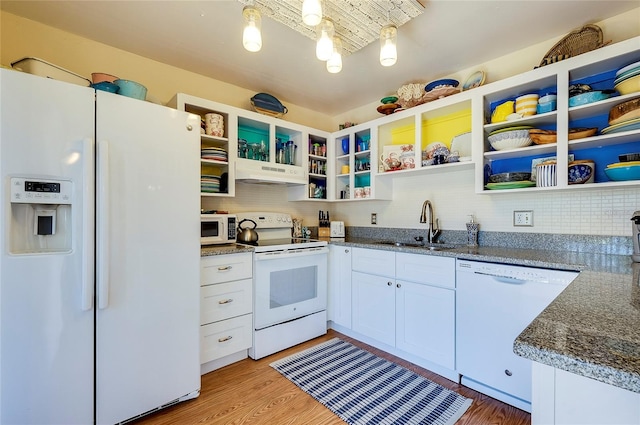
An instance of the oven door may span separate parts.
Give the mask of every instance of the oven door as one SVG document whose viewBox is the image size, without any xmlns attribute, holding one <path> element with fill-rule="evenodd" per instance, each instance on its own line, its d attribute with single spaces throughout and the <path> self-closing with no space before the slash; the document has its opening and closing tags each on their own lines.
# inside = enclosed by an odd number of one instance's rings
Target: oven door
<svg viewBox="0 0 640 425">
<path fill-rule="evenodd" d="M 311 248 L 259 253 L 255 253 L 254 294 L 254 326 L 256 330 L 261 329 L 321 311 L 326 310 L 327 298 L 327 279 L 328 247 L 323 247 Z"/>
</svg>

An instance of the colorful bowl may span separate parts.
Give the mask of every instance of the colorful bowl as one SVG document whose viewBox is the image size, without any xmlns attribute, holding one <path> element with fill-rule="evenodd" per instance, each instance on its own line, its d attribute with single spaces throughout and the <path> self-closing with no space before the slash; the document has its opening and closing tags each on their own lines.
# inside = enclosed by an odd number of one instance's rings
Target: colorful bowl
<svg viewBox="0 0 640 425">
<path fill-rule="evenodd" d="M 615 86 L 615 89 L 622 95 L 628 94 L 636 92 L 640 92 L 640 75 L 636 75 L 636 76 L 626 79 Z"/>
<path fill-rule="evenodd" d="M 120 87 L 118 94 L 129 97 L 141 100 L 146 100 L 147 88 L 141 84 L 134 81 L 118 79 L 113 82 Z"/>
<path fill-rule="evenodd" d="M 537 113 L 540 114 L 554 111 L 557 107 L 557 103 L 554 99 L 554 101 L 545 102 L 543 103 L 539 103 L 537 106 Z"/>
<path fill-rule="evenodd" d="M 105 73 L 92 73 L 92 83 L 95 84 L 103 82 L 108 82 L 112 83 L 120 77 Z"/>
<path fill-rule="evenodd" d="M 640 165 L 632 165 L 634 166 L 620 167 L 607 167 L 604 171 L 608 178 L 614 181 L 640 180 Z"/>
<path fill-rule="evenodd" d="M 576 184 L 593 183 L 595 174 L 595 165 L 594 161 L 590 160 L 577 160 L 569 163 L 568 170 L 568 185 Z"/>
<path fill-rule="evenodd" d="M 569 98 L 569 107 L 572 107 L 591 103 L 603 100 L 609 98 L 611 95 L 610 91 L 592 91 L 576 95 Z"/>
<path fill-rule="evenodd" d="M 119 92 L 120 88 L 119 86 L 113 83 L 107 81 L 103 81 L 101 82 L 92 84 L 91 87 L 95 88 L 94 89 L 108 92 L 117 94 Z"/>
<path fill-rule="evenodd" d="M 528 129 L 524 129 L 520 130 L 511 130 L 489 135 L 488 140 L 494 150 L 505 150 L 514 149 L 531 145 L 532 141 L 530 137 Z"/>
</svg>

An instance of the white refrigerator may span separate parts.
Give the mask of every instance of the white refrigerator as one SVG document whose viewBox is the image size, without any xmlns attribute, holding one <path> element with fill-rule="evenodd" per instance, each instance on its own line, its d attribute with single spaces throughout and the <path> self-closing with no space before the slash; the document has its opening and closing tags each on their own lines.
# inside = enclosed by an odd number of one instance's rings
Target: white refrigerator
<svg viewBox="0 0 640 425">
<path fill-rule="evenodd" d="M 176 402 L 198 396 L 200 387 L 199 354 L 199 207 L 199 145 L 200 117 L 150 103 L 2 68 L 0 74 L 0 416 L 1 424 L 114 424 Z"/>
</svg>

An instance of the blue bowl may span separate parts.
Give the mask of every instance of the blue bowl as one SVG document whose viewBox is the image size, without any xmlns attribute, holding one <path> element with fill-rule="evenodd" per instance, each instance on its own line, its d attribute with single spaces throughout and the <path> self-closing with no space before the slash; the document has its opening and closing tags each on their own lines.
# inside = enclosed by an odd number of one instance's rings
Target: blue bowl
<svg viewBox="0 0 640 425">
<path fill-rule="evenodd" d="M 101 82 L 93 84 L 91 84 L 91 87 L 95 89 L 112 93 L 118 93 L 118 92 L 120 88 L 119 86 L 113 83 L 104 81 L 106 82 Z"/>
<path fill-rule="evenodd" d="M 569 107 L 572 107 L 591 103 L 599 101 L 604 100 L 610 97 L 612 93 L 609 91 L 590 91 L 570 97 L 569 100 Z"/>
<path fill-rule="evenodd" d="M 620 167 L 605 168 L 605 173 L 609 179 L 617 181 L 640 180 L 640 165 L 635 165 L 631 166 L 625 167 L 620 166 Z"/>
<path fill-rule="evenodd" d="M 427 84 L 425 87 L 425 91 L 428 92 L 435 88 L 439 86 L 451 86 L 456 87 L 460 84 L 457 80 L 451 79 L 440 79 Z"/>
<path fill-rule="evenodd" d="M 120 90 L 119 90 L 118 94 L 129 97 L 141 100 L 146 100 L 147 88 L 141 84 L 134 81 L 118 79 L 113 82 L 119 86 Z"/>
<path fill-rule="evenodd" d="M 342 139 L 342 149 L 345 155 L 348 154 L 349 154 L 349 138 L 347 137 Z"/>
<path fill-rule="evenodd" d="M 551 102 L 539 103 L 537 106 L 537 114 L 540 114 L 550 112 L 556 110 L 557 105 L 557 101 L 549 101 Z"/>
</svg>

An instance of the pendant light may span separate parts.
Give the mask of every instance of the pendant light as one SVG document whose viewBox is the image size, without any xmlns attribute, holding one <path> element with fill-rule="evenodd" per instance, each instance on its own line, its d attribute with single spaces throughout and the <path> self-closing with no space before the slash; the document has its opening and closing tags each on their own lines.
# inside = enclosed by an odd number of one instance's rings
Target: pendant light
<svg viewBox="0 0 640 425">
<path fill-rule="evenodd" d="M 251 52 L 258 52 L 261 48 L 262 44 L 261 33 L 261 16 L 259 11 L 254 6 L 247 6 L 243 8 L 243 15 L 245 22 L 245 26 L 243 32 L 243 45 L 245 49 Z"/>
<path fill-rule="evenodd" d="M 397 60 L 397 27 L 392 24 L 382 27 L 380 34 L 380 63 L 384 66 L 391 66 L 395 64 Z"/>
<path fill-rule="evenodd" d="M 326 61 L 330 58 L 333 53 L 333 48 L 334 26 L 332 21 L 327 18 L 323 18 L 321 22 L 317 27 L 317 34 L 316 55 L 318 59 L 322 61 Z"/>
<path fill-rule="evenodd" d="M 340 38 L 334 35 L 333 40 L 333 52 L 326 64 L 327 71 L 330 73 L 339 73 L 342 69 L 342 43 Z"/>
<path fill-rule="evenodd" d="M 322 8 L 320 0 L 304 0 L 302 6 L 302 19 L 305 24 L 314 27 L 320 23 L 322 19 Z"/>
</svg>

